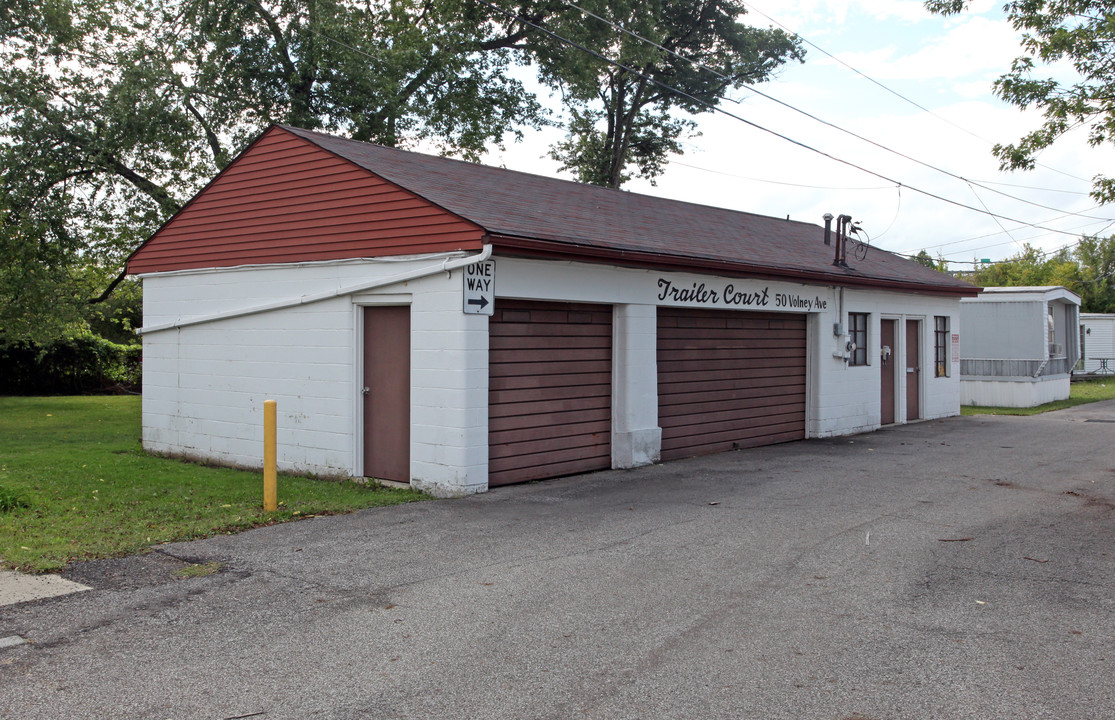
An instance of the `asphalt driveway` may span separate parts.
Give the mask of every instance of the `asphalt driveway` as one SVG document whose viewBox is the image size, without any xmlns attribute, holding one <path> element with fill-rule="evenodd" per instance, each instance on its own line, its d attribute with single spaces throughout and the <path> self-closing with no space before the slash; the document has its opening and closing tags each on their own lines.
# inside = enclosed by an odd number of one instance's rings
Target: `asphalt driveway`
<svg viewBox="0 0 1115 720">
<path fill-rule="evenodd" d="M 0 636 L 28 640 L 0 650 L 0 716 L 25 720 L 71 718 L 215 719 L 240 718 L 719 718 L 861 720 L 996 718 L 1115 718 L 1115 402 L 1026 418 L 984 416 L 928 422 L 851 438 L 811 441 L 500 489 L 483 496 L 364 511 L 161 548 L 147 556 L 79 565 L 69 576 L 94 590 L 0 609 Z M 221 573 L 176 580 L 171 571 L 189 562 L 223 562 Z"/>
</svg>

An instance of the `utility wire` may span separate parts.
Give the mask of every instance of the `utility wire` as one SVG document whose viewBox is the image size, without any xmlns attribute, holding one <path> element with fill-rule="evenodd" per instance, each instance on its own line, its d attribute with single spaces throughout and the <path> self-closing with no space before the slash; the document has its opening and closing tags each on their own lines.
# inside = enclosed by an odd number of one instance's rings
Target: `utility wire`
<svg viewBox="0 0 1115 720">
<path fill-rule="evenodd" d="M 869 76 L 820 47 L 744 0 L 741 0 L 742 4 L 771 22 L 780 27 L 839 64 L 887 92 L 949 125 L 989 145 L 994 145 L 995 143 L 951 121 L 887 86 Z M 1088 180 L 1040 163 L 1034 163 L 1039 166 L 1067 177 L 1083 182 L 1090 182 Z"/>
<path fill-rule="evenodd" d="M 1078 246 L 1084 242 L 1085 236 L 1080 239 L 1052 250 L 1036 250 L 1036 256 L 1043 259 Z M 938 258 L 943 262 L 957 264 L 970 264 L 984 266 L 1012 262 L 1013 258 L 991 262 L 959 260 L 946 258 Z M 969 249 L 970 253 L 1011 243 L 1003 242 L 996 244 Z M 1097 237 L 1115 224 L 1114 222 L 1107 225 L 1097 233 L 1091 234 L 1085 237 Z M 895 254 L 910 259 L 916 259 L 916 255 L 901 252 L 891 251 Z M 1115 269 L 1112 272 L 1093 280 L 1082 280 L 1079 282 L 1095 282 L 1115 274 Z"/>
<path fill-rule="evenodd" d="M 1081 196 L 1090 196 L 1090 192 L 1050 188 L 997 181 L 981 180 L 980 183 L 988 185 L 995 185 L 1055 193 L 1069 194 Z"/>
<path fill-rule="evenodd" d="M 1024 199 L 979 183 L 891 148 L 792 105 L 760 90 L 747 82 L 739 82 L 757 95 L 819 123 L 885 151 L 939 173 L 961 181 L 971 186 L 975 185 L 983 189 L 1021 203 L 1048 210 L 1062 211 L 1062 209 Z M 571 0 L 564 0 L 565 4 L 621 32 L 650 45 L 699 69 L 704 70 L 727 82 L 737 82 L 737 79 L 728 76 L 700 62 L 684 56 L 592 12 L 581 7 Z M 1098 220 L 1110 220 L 1106 217 L 1083 216 Z"/>
<path fill-rule="evenodd" d="M 1003 234 L 1005 230 L 1000 231 L 939 244 L 925 247 L 924 249 L 937 249 L 945 247 L 979 240 Z M 1055 217 L 1047 219 L 1041 222 L 1046 223 L 1053 222 L 1064 218 L 1069 215 L 1062 214 Z M 1072 230 L 1080 230 L 1088 227 L 1096 223 L 1088 222 L 1069 229 Z M 1040 236 L 1032 236 L 1034 237 L 1022 239 L 1026 242 Z M 1107 224 L 1104 229 L 1111 226 L 1111 222 Z M 1104 231 L 1100 229 L 1099 233 L 1092 233 L 1097 235 Z M 1012 230 L 1016 231 L 1022 228 L 1013 228 Z"/>
<path fill-rule="evenodd" d="M 575 42 L 537 24 L 528 19 L 485 0 L 475 0 L 512 20 L 525 24 L 544 34 L 677 95 L 685 98 L 714 112 L 718 112 L 768 134 L 839 163 L 899 186 L 905 186 L 917 193 L 967 210 L 1056 234 L 1070 235 L 1075 234 L 979 209 L 899 181 L 801 142 L 732 113 L 671 86 Z M 382 59 L 316 31 L 317 36 L 343 46 L 357 53 L 378 60 Z"/>
<path fill-rule="evenodd" d="M 900 215 L 902 206 L 901 185 L 896 186 L 897 196 L 897 204 L 894 216 L 891 221 L 885 229 L 875 237 L 875 241 L 885 236 L 894 226 Z"/>
<path fill-rule="evenodd" d="M 892 189 L 892 185 L 860 187 L 847 187 L 821 186 L 772 180 L 750 177 L 690 164 L 671 159 L 670 164 L 719 175 L 756 182 L 811 189 L 850 191 L 874 191 Z"/>
<path fill-rule="evenodd" d="M 1016 244 L 1018 242 L 1010 232 L 997 217 L 993 217 L 995 222 L 1008 237 L 1010 241 Z M 973 195 L 984 209 L 989 211 L 988 206 L 978 194 L 972 184 L 969 184 L 969 188 Z"/>
<path fill-rule="evenodd" d="M 704 107 L 713 112 L 718 112 L 754 128 L 821 156 L 894 184 L 901 184 L 913 191 L 949 204 L 981 214 L 989 215 L 1022 225 L 1036 228 L 1059 234 L 1071 235 L 1072 233 L 1031 223 L 1000 214 L 988 212 L 896 180 L 888 176 L 843 159 L 756 123 L 671 86 L 644 73 L 603 55 L 598 52 L 577 43 L 509 10 L 502 8 L 487 0 L 475 0 L 504 16 L 533 28 L 541 33 L 577 49 L 663 89 Z"/>
</svg>

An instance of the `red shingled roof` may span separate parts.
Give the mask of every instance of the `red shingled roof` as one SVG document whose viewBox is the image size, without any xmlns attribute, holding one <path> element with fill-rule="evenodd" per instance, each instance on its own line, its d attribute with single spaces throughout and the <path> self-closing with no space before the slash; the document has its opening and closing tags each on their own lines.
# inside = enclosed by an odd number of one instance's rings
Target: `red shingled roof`
<svg viewBox="0 0 1115 720">
<path fill-rule="evenodd" d="M 834 247 L 825 245 L 823 226 L 659 198 L 384 147 L 286 126 L 279 127 L 365 169 L 486 230 L 498 253 L 611 262 L 651 267 L 782 278 L 842 285 L 884 287 L 925 292 L 977 295 L 978 287 L 874 247 L 862 261 L 849 255 L 847 268 L 833 266 Z"/>
</svg>

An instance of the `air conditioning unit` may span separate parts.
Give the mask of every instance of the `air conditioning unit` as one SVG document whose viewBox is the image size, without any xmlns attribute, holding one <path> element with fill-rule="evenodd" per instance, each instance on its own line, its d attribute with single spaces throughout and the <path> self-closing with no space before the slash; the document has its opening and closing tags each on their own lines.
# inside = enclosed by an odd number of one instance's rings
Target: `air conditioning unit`
<svg viewBox="0 0 1115 720">
<path fill-rule="evenodd" d="M 1064 345 L 1059 343 L 1049 343 L 1049 357 L 1065 357 Z"/>
</svg>

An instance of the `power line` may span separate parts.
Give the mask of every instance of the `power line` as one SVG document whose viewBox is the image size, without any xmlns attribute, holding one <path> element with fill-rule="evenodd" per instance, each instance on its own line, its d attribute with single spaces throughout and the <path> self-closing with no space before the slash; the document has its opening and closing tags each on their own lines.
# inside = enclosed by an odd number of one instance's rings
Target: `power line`
<svg viewBox="0 0 1115 720">
<path fill-rule="evenodd" d="M 994 145 L 993 142 L 951 121 L 887 86 L 833 55 L 744 0 L 741 0 L 742 4 L 801 40 L 834 61 L 882 89 L 943 122 L 989 145 Z M 1086 179 L 1040 163 L 1035 163 L 1036 165 L 1081 182 L 1091 182 Z"/>
<path fill-rule="evenodd" d="M 694 96 L 590 49 L 499 6 L 487 0 L 476 1 L 512 19 L 534 28 L 544 34 L 562 42 L 663 89 L 667 90 L 696 104 L 706 107 L 709 111 L 721 113 L 756 129 L 774 136 L 792 144 L 852 168 L 895 184 L 901 184 L 918 193 L 961 208 L 1003 219 L 1025 226 L 1029 226 L 1059 234 L 1073 234 L 1067 232 L 1042 226 L 984 210 L 956 201 L 896 180 L 888 176 L 843 159 L 765 127 Z"/>
<path fill-rule="evenodd" d="M 974 207 L 897 180 L 826 152 L 730 112 L 592 50 L 511 11 L 500 7 L 487 0 L 475 0 L 480 3 L 512 20 L 522 23 L 548 36 L 644 80 L 654 85 L 686 99 L 711 111 L 720 113 L 754 128 L 838 163 L 850 167 L 898 186 L 904 186 L 917 193 L 960 208 L 1052 233 L 1069 235 L 1073 233 L 1028 222 Z M 363 55 L 379 60 L 380 58 L 336 40 L 322 33 L 315 31 L 321 38 L 334 42 Z M 1096 218 L 1104 220 L 1109 218 Z"/>
<path fill-rule="evenodd" d="M 893 218 L 886 228 L 874 238 L 877 240 L 885 236 L 894 226 L 897 221 L 901 211 L 902 206 L 901 185 L 897 185 L 896 188 L 898 201 Z"/>
<path fill-rule="evenodd" d="M 995 232 L 986 234 L 929 246 L 922 249 L 937 249 L 953 245 L 962 244 L 1003 234 L 1007 231 L 1005 229 Z M 1069 230 L 1081 230 L 1097 223 L 1089 222 L 1075 226 Z M 1055 217 L 1042 221 L 1043 223 L 1047 223 L 1059 220 L 1069 216 L 1070 215 L 1062 214 Z M 1041 235 L 1028 238 L 1024 238 L 1023 241 L 1029 241 Z M 1008 244 L 1006 241 L 998 244 Z M 1013 228 L 1013 230 L 1017 230 L 1021 228 Z M 1105 227 L 1110 227 L 1110 223 Z"/>
<path fill-rule="evenodd" d="M 764 179 L 751 177 L 698 166 L 671 159 L 670 164 L 719 175 L 756 182 L 811 189 L 850 191 L 874 191 L 892 189 L 892 185 L 860 187 L 849 187 L 821 186 Z"/>
<path fill-rule="evenodd" d="M 1081 196 L 1090 196 L 1090 192 L 1050 188 L 997 181 L 981 180 L 980 183 L 988 185 L 996 185 L 1055 193 L 1069 194 Z M 1102 206 L 1094 206 L 1098 208 Z"/>
<path fill-rule="evenodd" d="M 1012 200 L 1044 209 L 1058 211 L 1063 209 L 1028 200 L 984 185 L 891 148 L 792 105 L 760 90 L 747 82 L 739 82 L 757 95 L 824 125 L 885 151 L 934 171 L 964 182 L 970 186 L 974 185 Z M 599 21 L 620 32 L 628 35 L 652 46 L 697 68 L 708 72 L 725 81 L 734 82 L 736 80 L 700 62 L 686 57 L 605 18 L 581 7 L 571 0 L 564 0 L 565 4 L 576 9 L 582 13 Z M 1105 217 L 1084 216 L 1099 220 L 1110 220 Z M 990 213 L 989 209 L 984 205 L 985 210 Z"/>
<path fill-rule="evenodd" d="M 1017 243 L 1017 241 L 1011 234 L 998 218 L 993 217 L 994 220 L 1004 233 L 1009 237 L 1011 242 Z M 984 208 L 985 210 L 989 210 L 986 204 L 978 194 L 973 186 L 969 184 L 969 188 L 972 193 Z"/>
</svg>

